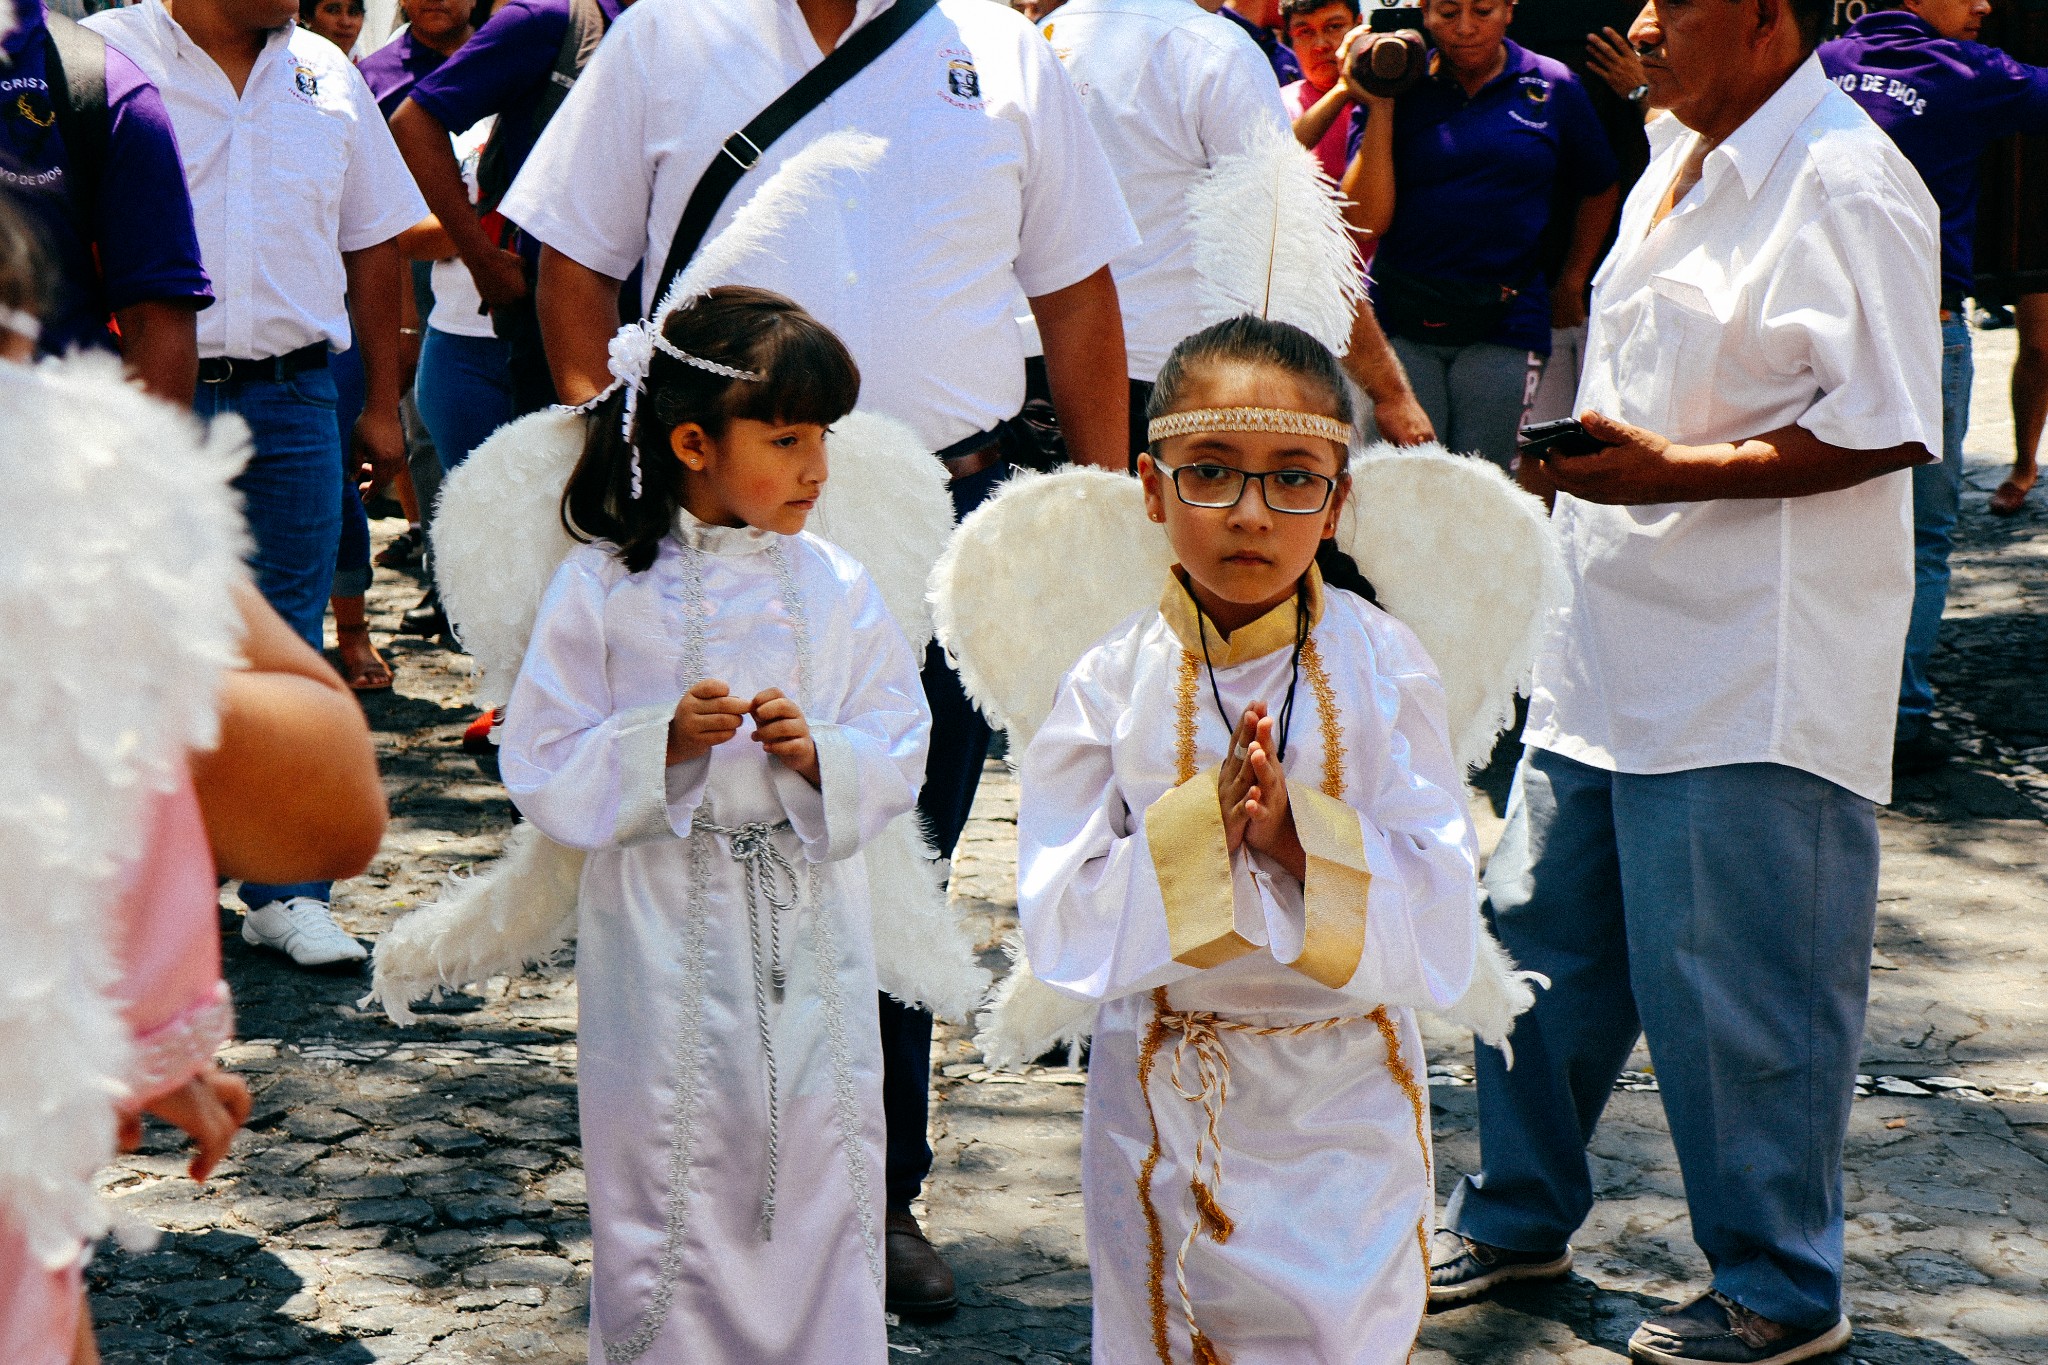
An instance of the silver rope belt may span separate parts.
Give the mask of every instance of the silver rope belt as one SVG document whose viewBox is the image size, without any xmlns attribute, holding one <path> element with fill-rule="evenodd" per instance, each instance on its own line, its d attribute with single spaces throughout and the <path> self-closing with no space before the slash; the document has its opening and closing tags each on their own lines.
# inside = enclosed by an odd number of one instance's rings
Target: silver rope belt
<svg viewBox="0 0 2048 1365">
<path fill-rule="evenodd" d="M 757 1025 L 764 1054 L 768 1109 L 768 1131 L 765 1186 L 761 1211 L 761 1229 L 764 1240 L 772 1239 L 779 1165 L 779 1094 L 770 1013 L 770 997 L 779 1007 L 787 984 L 780 942 L 782 915 L 795 907 L 799 886 L 796 868 L 773 840 L 776 834 L 793 828 L 787 819 L 776 822 L 757 821 L 731 828 L 699 818 L 693 827 L 706 833 L 726 837 L 732 858 L 742 867 L 753 965 L 753 980 Z M 764 902 L 766 907 L 766 935 L 762 923 Z"/>
</svg>

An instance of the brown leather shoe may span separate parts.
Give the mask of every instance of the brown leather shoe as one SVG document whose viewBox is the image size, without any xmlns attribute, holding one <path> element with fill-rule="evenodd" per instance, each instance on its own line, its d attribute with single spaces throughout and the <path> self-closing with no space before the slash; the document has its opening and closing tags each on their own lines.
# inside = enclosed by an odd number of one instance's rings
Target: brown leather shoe
<svg viewBox="0 0 2048 1365">
<path fill-rule="evenodd" d="M 958 1307 L 953 1274 L 927 1239 L 913 1214 L 907 1211 L 891 1211 L 886 1216 L 886 1306 L 890 1313 L 933 1321 L 951 1316 Z"/>
</svg>

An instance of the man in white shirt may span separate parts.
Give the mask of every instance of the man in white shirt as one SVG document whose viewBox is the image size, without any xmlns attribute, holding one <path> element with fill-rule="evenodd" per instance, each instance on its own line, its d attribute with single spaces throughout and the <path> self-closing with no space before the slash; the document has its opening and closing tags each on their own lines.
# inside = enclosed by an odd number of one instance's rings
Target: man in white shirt
<svg viewBox="0 0 2048 1365">
<path fill-rule="evenodd" d="M 1552 979 L 1512 1036 L 1516 1066 L 1479 1051 L 1483 1168 L 1452 1195 L 1432 1272 L 1432 1302 L 1462 1302 L 1507 1279 L 1557 1277 L 1570 1267 L 1569 1241 L 1593 1203 L 1584 1147 L 1639 1033 L 1647 1035 L 1687 1192 L 1693 1235 L 1714 1272 L 1710 1292 L 1641 1325 L 1629 1346 L 1637 1361 L 1763 1365 L 1827 1355 L 1851 1335 L 1842 1307 L 1844 1141 L 1863 1031 L 1879 863 L 1873 805 L 1889 798 L 1893 712 L 1914 579 L 1909 472 L 1941 447 L 1938 211 L 1918 177 L 1885 135 L 1827 79 L 1812 52 L 1828 16 L 1827 0 L 1652 1 L 1634 25 L 1655 105 L 1669 111 L 1597 283 L 1578 408 L 1604 452 L 1546 461 L 1573 589 L 1540 654 L 1508 828 L 1485 878 L 1498 933 L 1519 964 Z"/>
<path fill-rule="evenodd" d="M 706 237 L 715 236 L 767 176 L 826 131 L 850 127 L 885 138 L 889 147 L 830 221 L 797 225 L 777 258 L 750 262 L 744 281 L 789 295 L 841 335 L 861 368 L 861 406 L 903 420 L 947 463 L 955 506 L 964 516 L 1003 479 L 1025 390 L 1024 340 L 1014 318 L 1021 294 L 1037 316 L 1061 427 L 1076 461 L 1125 468 L 1125 345 L 1109 264 L 1138 241 L 1103 153 L 1052 50 L 1019 14 L 989 0 L 940 0 L 886 50 L 771 145 L 727 197 Z M 542 244 L 537 306 L 559 397 L 576 404 L 606 388 L 621 282 L 645 259 L 641 311 L 649 307 L 687 198 L 727 140 L 850 35 L 888 11 L 891 0 L 728 0 L 718 3 L 636 5 L 623 13 L 533 150 L 501 209 Z M 931 1017 L 884 997 L 881 1004 L 888 1137 L 888 1302 L 892 1311 L 937 1316 L 956 1306 L 953 1279 L 910 1213 L 932 1158 L 925 1136 Z M 923 670 L 935 721 L 921 809 L 941 855 L 949 855 L 970 808 L 990 734 L 936 645 Z"/>
<path fill-rule="evenodd" d="M 353 431 L 349 472 L 361 465 L 381 481 L 404 469 L 405 444 L 398 413 L 401 262 L 394 238 L 427 214 L 364 80 L 335 45 L 295 25 L 295 0 L 177 0 L 97 13 L 88 22 L 156 84 L 171 118 L 191 195 L 202 260 L 214 283 L 216 302 L 197 316 L 199 376 L 193 407 L 205 419 L 233 412 L 250 425 L 255 453 L 238 480 L 253 541 L 251 565 L 265 598 L 317 650 L 341 535 L 342 497 L 354 495 L 344 468 L 329 354 L 355 344 L 362 350 L 367 401 Z M 332 922 L 328 882 L 264 886 L 243 882 L 244 938 L 310 967 L 360 962 L 367 951 Z"/>
<path fill-rule="evenodd" d="M 1263 130 L 1291 138 L 1292 125 L 1269 61 L 1242 29 L 1190 0 L 1067 0 L 1041 27 L 1071 77 L 1109 160 L 1142 241 L 1112 264 L 1123 321 L 1130 383 L 1128 453 L 1146 448 L 1146 412 L 1153 381 L 1172 348 L 1197 326 L 1199 286 L 1193 228 L 1188 213 L 1188 193 L 1219 160 L 1259 145 Z M 1381 433 L 1402 444 L 1431 439 L 1431 428 L 1367 305 L 1346 363 L 1373 400 Z"/>
</svg>

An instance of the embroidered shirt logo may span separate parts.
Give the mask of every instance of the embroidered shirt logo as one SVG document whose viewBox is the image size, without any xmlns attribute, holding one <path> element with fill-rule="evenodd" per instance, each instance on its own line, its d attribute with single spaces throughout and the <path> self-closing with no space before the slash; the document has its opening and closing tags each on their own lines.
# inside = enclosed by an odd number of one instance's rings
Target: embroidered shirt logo
<svg viewBox="0 0 2048 1365">
<path fill-rule="evenodd" d="M 1512 119 L 1532 129 L 1548 130 L 1547 105 L 1552 93 L 1550 81 L 1538 76 L 1525 76 L 1520 79 L 1518 90 L 1521 104 L 1527 105 L 1527 113 L 1515 104 L 1510 104 L 1507 111 Z"/>
<path fill-rule="evenodd" d="M 938 54 L 945 63 L 944 84 L 939 94 L 948 103 L 963 109 L 980 109 L 982 105 L 982 92 L 977 70 L 972 59 L 972 54 L 962 47 L 948 46 Z"/>
<path fill-rule="evenodd" d="M 45 95 L 32 98 L 30 93 L 25 92 L 15 97 L 14 111 L 17 115 L 39 129 L 49 129 L 55 122 L 54 109 Z"/>
<path fill-rule="evenodd" d="M 293 71 L 293 84 L 298 95 L 309 102 L 316 101 L 319 93 L 319 78 L 317 73 L 309 66 L 303 62 L 296 62 Z"/>
</svg>

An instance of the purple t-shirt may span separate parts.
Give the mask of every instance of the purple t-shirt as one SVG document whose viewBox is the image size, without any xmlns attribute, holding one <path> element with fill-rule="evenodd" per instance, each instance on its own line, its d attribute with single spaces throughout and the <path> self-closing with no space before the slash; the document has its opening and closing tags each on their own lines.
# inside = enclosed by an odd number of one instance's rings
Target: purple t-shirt
<svg viewBox="0 0 2048 1365">
<path fill-rule="evenodd" d="M 1551 347 L 1549 285 L 1539 265 L 1543 240 L 1562 186 L 1576 197 L 1591 196 L 1615 185 L 1619 168 L 1584 88 L 1563 64 L 1507 41 L 1505 69 L 1470 98 L 1448 73 L 1436 72 L 1397 99 L 1393 137 L 1397 208 L 1375 256 L 1375 270 L 1389 266 L 1417 275 L 1514 287 L 1521 289 L 1490 341 L 1547 355 Z M 1355 155 L 1364 120 L 1355 125 L 1350 150 Z"/>
<path fill-rule="evenodd" d="M 452 56 L 417 82 L 409 98 L 452 133 L 463 132 L 487 116 L 499 116 L 496 129 L 515 175 L 537 139 L 531 116 L 548 84 L 570 20 L 570 0 L 508 0 L 494 9 L 486 23 Z M 622 7 L 618 0 L 598 0 L 608 21 L 616 19 Z"/>
<path fill-rule="evenodd" d="M 18 27 L 0 43 L 10 64 L 0 68 L 0 185 L 39 230 L 53 258 L 55 286 L 43 323 L 42 349 L 57 354 L 79 345 L 115 347 L 108 323 L 113 311 L 149 300 L 189 300 L 199 308 L 213 301 L 209 278 L 202 265 L 189 194 L 172 126 L 158 91 L 129 58 L 109 46 L 105 58 L 110 122 L 106 160 L 99 178 L 92 222 L 77 223 L 68 194 L 69 161 L 54 113 L 45 70 L 48 49 L 43 0 L 16 0 Z"/>
<path fill-rule="evenodd" d="M 404 100 L 412 93 L 416 83 L 448 60 L 442 53 L 417 40 L 408 28 L 357 63 L 357 68 L 376 99 L 383 116 L 388 120 Z"/>
<path fill-rule="evenodd" d="M 1905 11 L 1884 11 L 1859 18 L 1842 37 L 1823 44 L 1818 51 L 1827 75 L 1883 128 L 1919 173 L 1941 211 L 1943 297 L 1952 305 L 1973 291 L 1973 247 L 1977 209 L 1980 159 L 1990 143 L 2007 135 L 2048 133 L 2048 68 L 2023 65 L 1995 47 L 1943 38 L 1926 20 Z"/>
<path fill-rule="evenodd" d="M 1225 4 L 1216 12 L 1236 24 L 1258 45 L 1273 69 L 1278 83 L 1284 87 L 1303 78 L 1303 73 L 1293 52 L 1270 30 L 1239 13 Z"/>
</svg>

